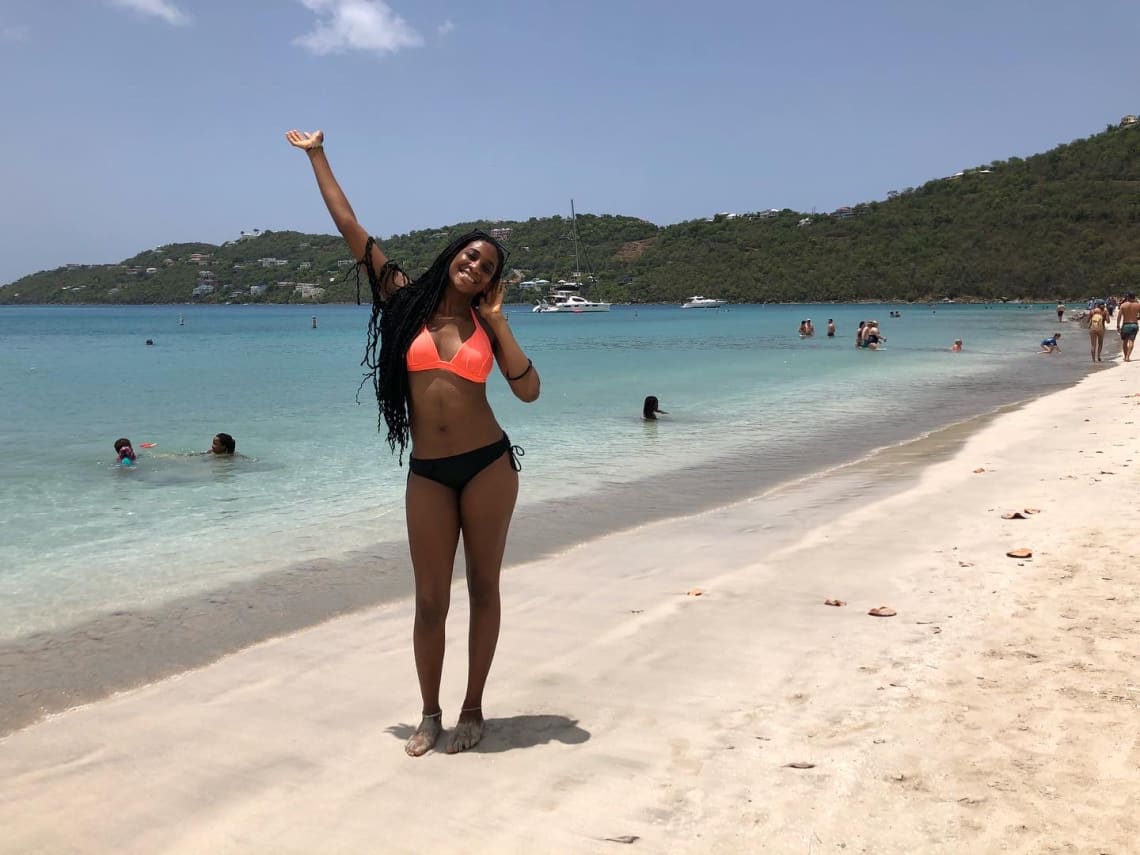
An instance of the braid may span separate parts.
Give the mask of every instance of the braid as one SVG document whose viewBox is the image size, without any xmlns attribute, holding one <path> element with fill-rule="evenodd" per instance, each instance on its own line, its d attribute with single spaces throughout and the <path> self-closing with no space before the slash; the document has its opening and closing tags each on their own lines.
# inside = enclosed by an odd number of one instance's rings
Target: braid
<svg viewBox="0 0 1140 855">
<path fill-rule="evenodd" d="M 374 269 L 371 251 L 375 240 L 369 237 L 363 257 L 357 268 L 357 293 L 359 302 L 359 268 L 361 263 L 365 267 L 370 285 L 372 300 L 365 353 L 360 365 L 367 368 L 360 389 L 371 379 L 379 407 L 378 430 L 387 432 L 386 440 L 394 453 L 399 447 L 399 459 L 402 466 L 403 454 L 410 441 L 411 402 L 406 357 L 412 342 L 433 316 L 449 283 L 449 268 L 452 261 L 466 245 L 476 240 L 492 243 L 499 250 L 500 260 L 491 282 L 499 282 L 505 264 L 506 251 L 498 241 L 481 231 L 473 231 L 458 238 L 446 247 L 424 274 L 400 288 L 390 289 L 397 275 L 406 276 L 395 261 L 388 261 L 378 272 Z M 393 293 L 386 297 L 386 287 Z"/>
</svg>

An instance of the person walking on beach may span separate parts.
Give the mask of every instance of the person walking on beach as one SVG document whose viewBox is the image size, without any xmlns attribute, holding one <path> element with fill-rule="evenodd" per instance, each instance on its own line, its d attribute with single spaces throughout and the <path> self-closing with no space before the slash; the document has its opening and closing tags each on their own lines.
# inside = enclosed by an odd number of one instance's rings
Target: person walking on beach
<svg viewBox="0 0 1140 855">
<path fill-rule="evenodd" d="M 1102 353 L 1107 320 L 1107 313 L 1103 303 L 1096 303 L 1091 311 L 1089 318 L 1090 352 L 1093 363 L 1102 361 L 1101 353 Z"/>
<path fill-rule="evenodd" d="M 1118 305 L 1117 322 L 1117 330 L 1121 339 L 1124 362 L 1130 362 L 1132 353 L 1137 335 L 1140 330 L 1140 304 L 1134 292 L 1128 292 L 1123 302 Z"/>
<path fill-rule="evenodd" d="M 1064 303 L 1059 300 L 1056 309 L 1058 322 L 1063 322 L 1063 318 L 1065 313 L 1066 307 Z"/>
<path fill-rule="evenodd" d="M 285 135 L 290 144 L 306 152 L 328 211 L 370 284 L 372 302 L 364 364 L 368 368 L 379 406 L 378 426 L 386 428 L 389 447 L 401 456 L 411 444 L 405 499 L 409 545 L 415 581 L 414 653 L 422 704 L 422 720 L 404 747 L 409 756 L 422 756 L 434 746 L 443 731 L 439 698 L 454 561 L 459 539 L 463 539 L 470 610 L 467 690 L 447 750 L 450 754 L 475 747 L 483 735 L 483 694 L 499 635 L 501 607 L 499 581 L 507 534 L 518 492 L 521 449 L 513 446 L 489 407 L 485 386 L 495 361 L 517 399 L 531 403 L 540 396 L 539 374 L 516 340 L 502 310 L 505 250 L 492 236 L 475 230 L 454 240 L 415 281 L 407 276 L 360 224 L 332 172 L 323 148 L 324 132 L 303 133 L 292 129 Z"/>
</svg>

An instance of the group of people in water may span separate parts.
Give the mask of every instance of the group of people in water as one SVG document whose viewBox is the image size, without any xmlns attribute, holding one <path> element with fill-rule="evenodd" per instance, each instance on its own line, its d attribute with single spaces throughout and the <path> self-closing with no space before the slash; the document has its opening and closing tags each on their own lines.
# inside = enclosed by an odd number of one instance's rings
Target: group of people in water
<svg viewBox="0 0 1140 855">
<path fill-rule="evenodd" d="M 859 321 L 855 339 L 855 347 L 876 350 L 886 341 L 886 337 L 881 334 L 877 320 Z M 801 338 L 814 336 L 815 328 L 811 319 L 805 319 L 800 322 L 798 333 Z M 829 318 L 827 322 L 826 333 L 827 337 L 836 337 L 837 330 L 834 320 Z M 900 314 L 892 310 L 891 317 L 900 317 Z"/>
<path fill-rule="evenodd" d="M 878 350 L 886 341 L 886 337 L 880 333 L 879 324 L 878 320 L 868 320 L 859 322 L 855 338 L 855 346 L 858 348 L 866 348 L 872 350 Z"/>
<path fill-rule="evenodd" d="M 234 456 L 236 452 L 236 441 L 229 433 L 221 432 L 213 436 L 210 449 L 200 453 L 205 455 Z M 120 465 L 127 467 L 133 466 L 139 458 L 130 439 L 125 437 L 120 437 L 114 441 L 113 447 Z M 155 447 L 156 443 L 147 442 L 140 445 L 143 450 Z"/>
</svg>

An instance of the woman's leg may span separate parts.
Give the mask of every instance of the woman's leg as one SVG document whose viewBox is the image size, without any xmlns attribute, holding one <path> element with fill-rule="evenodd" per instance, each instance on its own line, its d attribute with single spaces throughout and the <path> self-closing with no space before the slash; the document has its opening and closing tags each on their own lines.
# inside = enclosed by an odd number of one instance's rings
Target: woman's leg
<svg viewBox="0 0 1140 855">
<path fill-rule="evenodd" d="M 427 752 L 437 740 L 441 730 L 439 695 L 445 645 L 445 624 L 449 606 L 454 563 L 459 533 L 459 502 L 455 491 L 430 479 L 410 474 L 406 491 L 406 513 L 409 544 L 415 579 L 415 619 L 413 635 L 414 654 L 423 705 L 423 720 L 404 748 L 410 756 L 419 756 Z"/>
<path fill-rule="evenodd" d="M 483 728 L 482 697 L 499 636 L 501 608 L 499 582 L 507 535 L 517 496 L 519 479 L 511 464 L 510 453 L 505 454 L 468 482 L 460 497 L 460 516 L 467 570 L 466 574 L 470 605 L 468 684 L 458 723 L 448 748 L 451 753 L 465 750 L 480 742 Z"/>
<path fill-rule="evenodd" d="M 1094 331 L 1090 331 L 1090 342 L 1091 358 L 1094 363 L 1097 359 L 1097 333 Z"/>
</svg>

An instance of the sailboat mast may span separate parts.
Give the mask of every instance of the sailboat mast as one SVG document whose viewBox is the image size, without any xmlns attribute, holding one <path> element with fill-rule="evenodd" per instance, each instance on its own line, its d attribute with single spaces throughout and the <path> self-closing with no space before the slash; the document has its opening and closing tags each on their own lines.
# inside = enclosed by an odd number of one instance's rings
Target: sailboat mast
<svg viewBox="0 0 1140 855">
<path fill-rule="evenodd" d="M 572 223 L 572 231 L 575 259 L 575 277 L 581 285 L 581 269 L 579 255 L 579 238 L 576 223 L 576 216 L 573 199 L 571 199 Z"/>
</svg>

